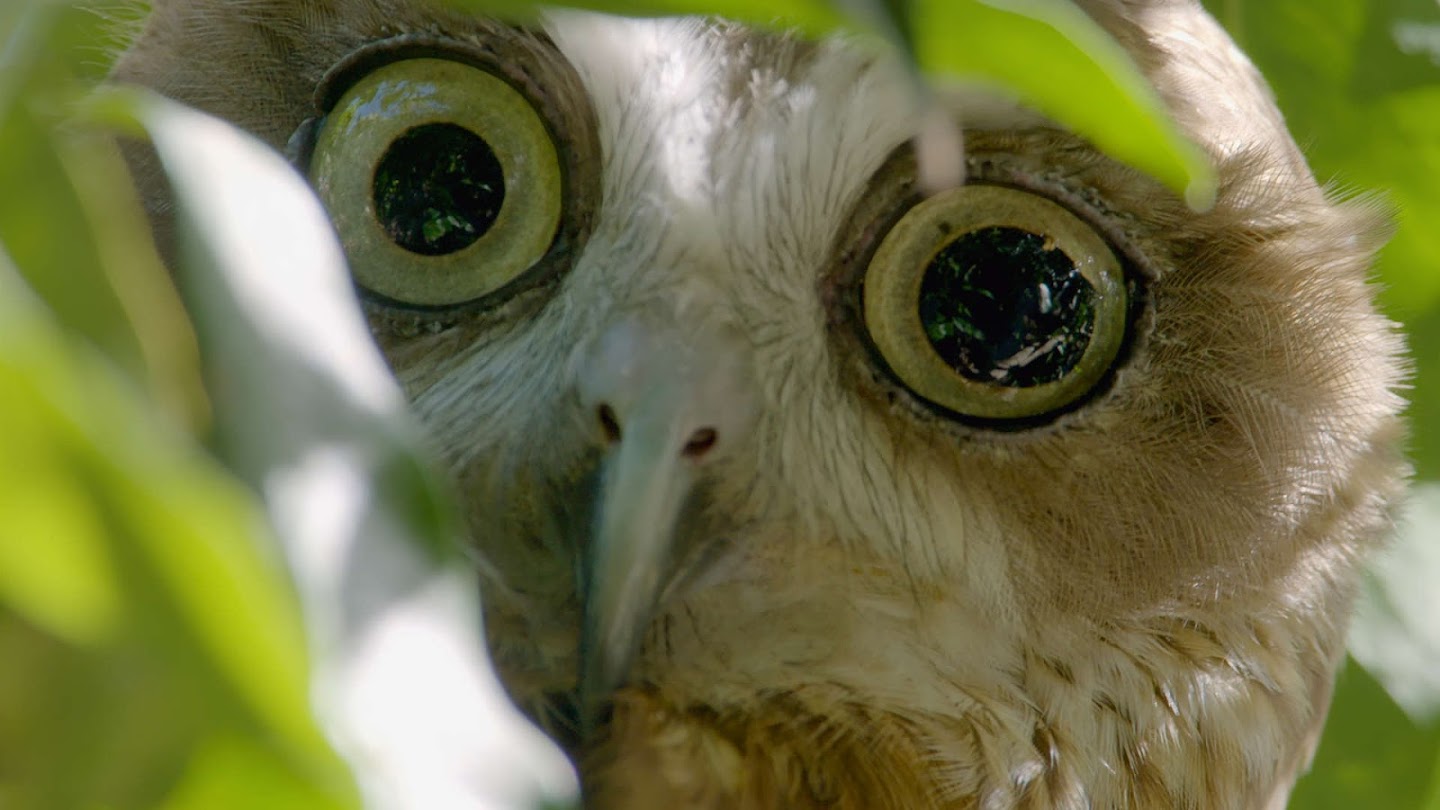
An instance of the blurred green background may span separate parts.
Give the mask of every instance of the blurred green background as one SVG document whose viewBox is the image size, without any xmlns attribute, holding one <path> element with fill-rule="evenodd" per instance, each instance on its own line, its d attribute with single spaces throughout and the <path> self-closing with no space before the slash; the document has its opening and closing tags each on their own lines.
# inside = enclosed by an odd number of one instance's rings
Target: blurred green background
<svg viewBox="0 0 1440 810">
<path fill-rule="evenodd" d="M 76 108 L 104 72 L 126 23 L 142 13 L 137 4 L 7 0 L 0 7 L 0 476 L 0 807 L 254 807 L 350 807 L 357 805 L 349 767 L 329 749 L 307 707 L 307 660 L 300 613 L 258 505 L 208 449 L 212 417 L 199 374 L 200 350 L 149 240 L 116 155 L 104 138 L 73 122 Z M 1269 79 L 1292 130 L 1319 176 L 1341 194 L 1377 194 L 1394 208 L 1399 229 L 1376 267 L 1383 305 L 1409 335 L 1416 371 L 1409 397 L 1417 493 L 1401 516 L 1400 542 L 1371 578 L 1321 750 L 1291 803 L 1294 808 L 1440 808 L 1440 208 L 1440 6 L 1432 0 L 1209 0 L 1208 5 Z M 790 8 L 795 19 L 827 20 L 813 1 L 764 5 L 716 0 L 678 5 L 744 16 Z M 1048 77 L 1066 68 L 1041 56 L 1009 81 L 1043 107 Z M 1165 150 L 1163 120 L 1154 124 L 1153 164 L 1184 183 L 1184 160 Z M 1017 24 L 1012 35 L 1021 45 L 1039 35 Z M 587 2 L 624 11 L 634 3 Z M 1067 35 L 1093 52 L 1095 45 L 1071 31 Z M 1087 133 L 1103 143 L 1104 123 Z"/>
</svg>

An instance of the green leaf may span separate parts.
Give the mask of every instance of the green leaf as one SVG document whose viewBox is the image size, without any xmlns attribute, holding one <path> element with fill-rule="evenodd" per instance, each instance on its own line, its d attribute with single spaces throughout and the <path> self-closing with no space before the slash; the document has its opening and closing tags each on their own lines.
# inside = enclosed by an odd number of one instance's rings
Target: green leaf
<svg viewBox="0 0 1440 810">
<path fill-rule="evenodd" d="M 21 81 L 11 85 L 10 105 L 0 108 L 0 188 L 7 190 L 0 198 L 0 240 L 31 285 L 59 312 L 66 324 L 95 343 L 137 376 L 144 367 L 143 352 L 119 298 L 105 275 L 106 249 L 97 240 L 85 206 L 56 147 L 54 130 L 62 111 L 54 109 L 57 95 L 62 97 L 67 83 L 62 66 L 37 49 L 25 54 L 12 47 L 8 54 Z M 123 185 L 110 184 L 110 189 L 124 189 Z"/>
<path fill-rule="evenodd" d="M 66 117 L 103 54 L 93 39 L 101 19 L 90 11 L 58 1 L 6 3 L 0 19 L 0 307 L 0 662 L 0 806 L 35 808 L 147 808 L 162 802 L 208 739 L 242 740 L 307 791 L 353 807 L 348 782 L 310 717 L 305 644 L 287 577 L 271 556 L 260 514 L 246 493 L 218 468 L 188 433 L 202 412 L 195 347 L 179 302 L 158 259 L 112 141 L 77 130 Z"/>
<path fill-rule="evenodd" d="M 241 736 L 214 736 L 194 752 L 179 785 L 159 810 L 248 810 L 259 807 L 269 810 L 340 810 L 351 805 L 303 778 L 270 748 L 256 745 L 254 740 Z"/>
<path fill-rule="evenodd" d="M 0 357 L 0 391 L 9 392 L 0 399 L 0 424 L 5 430 L 4 452 L 0 452 L 0 579 L 0 598 L 52 633 L 74 643 L 94 643 L 107 636 L 117 622 L 120 607 L 118 576 L 106 545 L 105 527 L 85 487 L 73 476 L 74 457 L 59 440 L 49 415 L 28 387 L 38 377 L 52 373 L 57 363 L 53 348 L 38 344 L 8 308 L 0 305 L 0 344 L 9 347 Z"/>
<path fill-rule="evenodd" d="M 149 131 L 176 193 L 182 246 L 179 277 L 197 324 L 210 376 L 222 446 L 229 461 L 263 496 L 302 596 L 317 662 L 322 724 L 350 759 L 363 793 L 378 804 L 527 808 L 571 801 L 579 786 L 565 756 L 510 704 L 485 655 L 474 571 L 459 553 L 462 533 L 421 454 L 424 442 L 366 327 L 338 244 L 319 201 L 291 165 L 260 142 L 220 121 L 149 93 L 112 95 L 110 114 L 125 115 Z"/>
<path fill-rule="evenodd" d="M 1397 520 L 1399 531 L 1391 548 L 1386 550 L 1367 573 L 1358 610 L 1351 625 L 1350 653 L 1378 680 L 1418 727 L 1440 729 L 1440 621 L 1440 587 L 1440 542 L 1440 481 L 1415 484 Z"/>
<path fill-rule="evenodd" d="M 1215 182 L 1212 168 L 1200 149 L 1184 138 L 1170 119 L 1162 101 L 1120 45 L 1072 3 L 1049 0 L 916 0 L 910 31 L 919 65 L 934 75 L 985 80 L 1087 138 L 1114 157 L 1147 172 L 1184 195 L 1193 208 L 1206 209 L 1214 202 Z"/>
<path fill-rule="evenodd" d="M 0 691 L 0 703 L 25 702 L 0 711 L 21 716 L 15 725 L 0 726 L 0 753 L 13 749 L 24 766 L 0 777 L 18 780 L 19 806 L 145 806 L 164 792 L 169 773 L 195 739 L 215 730 L 243 731 L 285 752 L 294 767 L 323 769 L 328 753 L 309 717 L 305 655 L 297 614 L 281 570 L 264 553 L 260 520 L 244 494 L 180 434 L 164 424 L 92 349 L 69 345 L 13 271 L 0 266 L 0 435 L 21 452 L 0 454 L 0 480 L 23 482 L 25 501 L 0 500 L 0 524 L 8 532 L 35 529 L 41 534 L 5 534 L 0 605 L 18 609 L 60 644 L 22 632 L 7 666 L 40 656 L 53 664 L 31 672 L 24 689 Z M 37 511 L 58 501 L 73 514 Z M 37 459 L 47 465 L 37 469 L 18 466 Z M 16 620 L 0 610 L 0 625 Z"/>
<path fill-rule="evenodd" d="M 848 28 L 877 35 L 909 51 L 906 55 L 937 85 L 953 80 L 979 81 L 1015 97 L 1085 137 L 1112 156 L 1149 173 L 1185 197 L 1193 208 L 1206 209 L 1215 201 L 1214 169 L 1199 148 L 1187 140 L 1171 121 L 1163 102 L 1121 46 L 1074 4 L 1063 0 L 914 0 L 908 4 L 872 0 L 643 0 L 581 0 L 566 5 L 620 14 L 643 16 L 703 14 L 777 28 L 792 27 L 817 36 Z M 453 0 L 476 11 L 531 17 L 541 4 L 511 0 Z"/>
<path fill-rule="evenodd" d="M 0 237 L 15 265 L 65 327 L 84 337 L 134 377 L 143 380 L 157 405 L 193 423 L 203 422 L 205 409 L 199 383 L 194 340 L 164 268 L 149 237 L 147 225 L 114 142 L 109 136 L 86 132 L 73 125 L 68 116 L 88 87 L 75 77 L 81 65 L 94 61 L 101 49 L 54 46 L 93 34 L 98 17 L 63 2 L 20 4 L 17 31 L 8 41 L 2 58 L 8 67 L 0 81 L 0 189 Z"/>
</svg>

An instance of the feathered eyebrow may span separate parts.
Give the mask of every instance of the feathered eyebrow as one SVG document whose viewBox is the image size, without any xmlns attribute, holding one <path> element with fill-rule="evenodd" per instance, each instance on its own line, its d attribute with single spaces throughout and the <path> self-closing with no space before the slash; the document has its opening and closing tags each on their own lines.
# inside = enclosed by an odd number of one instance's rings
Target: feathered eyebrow
<svg viewBox="0 0 1440 810">
<path fill-rule="evenodd" d="M 411 33 L 387 38 L 368 43 L 346 55 L 326 71 L 316 85 L 313 95 L 313 112 L 298 127 L 287 142 L 284 151 L 291 163 L 304 172 L 308 166 L 321 123 L 351 86 L 367 74 L 388 63 L 415 58 L 438 58 L 469 64 L 488 70 L 491 66 L 475 44 L 451 38 L 429 34 Z"/>
</svg>

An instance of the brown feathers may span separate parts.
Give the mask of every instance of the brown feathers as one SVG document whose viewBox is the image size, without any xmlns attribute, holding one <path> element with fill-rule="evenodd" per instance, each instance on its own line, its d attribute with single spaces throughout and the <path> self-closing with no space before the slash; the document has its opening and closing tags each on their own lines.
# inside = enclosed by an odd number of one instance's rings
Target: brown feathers
<svg viewBox="0 0 1440 810">
<path fill-rule="evenodd" d="M 669 708 L 654 694 L 627 689 L 616 696 L 613 721 L 584 757 L 587 799 L 597 807 L 762 810 L 785 807 L 794 810 L 867 810 L 871 808 L 908 808 L 916 810 L 969 807 L 973 802 L 944 802 L 921 739 L 897 717 L 877 714 L 848 701 L 827 701 L 808 694 L 783 694 L 761 702 L 750 713 L 721 715 L 707 707 Z"/>
</svg>

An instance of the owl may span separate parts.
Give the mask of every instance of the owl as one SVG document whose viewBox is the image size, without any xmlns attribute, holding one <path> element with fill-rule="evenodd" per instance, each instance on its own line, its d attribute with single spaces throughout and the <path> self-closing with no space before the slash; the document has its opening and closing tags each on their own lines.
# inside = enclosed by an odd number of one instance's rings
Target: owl
<svg viewBox="0 0 1440 810">
<path fill-rule="evenodd" d="M 159 0 L 114 74 L 229 120 L 289 154 L 331 214 L 376 343 L 443 455 L 468 523 L 494 663 L 513 701 L 572 755 L 592 808 L 1280 808 L 1311 757 L 1329 702 L 1359 566 L 1387 532 L 1387 510 L 1402 486 L 1401 338 L 1376 308 L 1365 275 L 1388 226 L 1375 205 L 1334 200 L 1315 180 L 1256 71 L 1196 1 L 1080 0 L 1079 7 L 1121 43 L 1219 174 L 1214 208 L 1196 212 L 1154 178 L 1116 161 L 1045 116 L 981 87 L 939 87 L 937 104 L 964 130 L 965 183 L 931 195 L 920 190 L 913 141 L 926 115 L 899 60 L 849 36 L 811 39 L 710 18 L 635 19 L 556 9 L 521 27 L 424 0 Z M 132 159 L 161 240 L 169 239 L 169 200 L 152 155 Z"/>
</svg>

